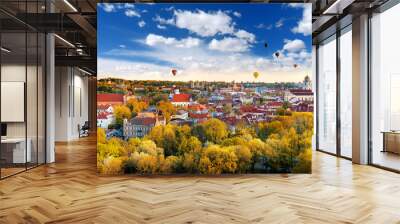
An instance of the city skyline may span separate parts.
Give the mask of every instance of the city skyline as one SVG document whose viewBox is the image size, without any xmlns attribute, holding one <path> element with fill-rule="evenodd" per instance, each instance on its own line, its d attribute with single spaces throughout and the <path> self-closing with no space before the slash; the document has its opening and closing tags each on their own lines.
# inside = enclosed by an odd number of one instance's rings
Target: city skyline
<svg viewBox="0 0 400 224">
<path fill-rule="evenodd" d="M 301 82 L 306 75 L 311 76 L 311 9 L 309 4 L 128 4 L 105 4 L 99 4 L 99 32 L 98 74 L 100 78 L 111 77 L 132 80 L 188 81 L 263 82 L 267 83 L 282 82 Z M 253 75 L 254 71 L 260 73 L 256 79 Z"/>
</svg>

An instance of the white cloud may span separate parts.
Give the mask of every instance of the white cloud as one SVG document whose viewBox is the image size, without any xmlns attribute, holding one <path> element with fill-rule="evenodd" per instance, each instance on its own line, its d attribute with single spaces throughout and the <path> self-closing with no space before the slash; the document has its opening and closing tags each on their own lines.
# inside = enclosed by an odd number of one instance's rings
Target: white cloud
<svg viewBox="0 0 400 224">
<path fill-rule="evenodd" d="M 161 44 L 167 45 L 171 45 L 175 43 L 176 43 L 177 40 L 176 39 L 171 37 L 167 37 L 167 38 L 162 36 L 153 34 L 149 34 L 146 38 L 145 43 L 150 46 L 155 46 Z"/>
<path fill-rule="evenodd" d="M 310 73 L 310 67 L 300 64 L 296 70 L 293 66 L 293 59 L 282 57 L 279 63 L 264 57 L 253 56 L 246 54 L 231 52 L 226 53 L 209 51 L 201 48 L 195 48 L 189 52 L 187 49 L 179 48 L 172 54 L 170 49 L 166 48 L 159 48 L 155 51 L 147 52 L 131 51 L 120 49 L 112 55 L 126 55 L 132 57 L 136 56 L 154 58 L 158 61 L 163 61 L 168 63 L 168 65 L 162 65 L 139 61 L 127 61 L 120 59 L 113 59 L 105 57 L 99 57 L 98 64 L 99 78 L 110 76 L 134 80 L 161 80 L 184 81 L 197 80 L 220 81 L 254 81 L 252 74 L 255 71 L 260 71 L 260 76 L 257 81 L 269 82 L 290 81 L 299 81 L 303 80 L 305 74 Z M 170 75 L 171 66 L 179 69 L 179 75 L 175 76 Z"/>
<path fill-rule="evenodd" d="M 214 12 L 205 12 L 201 10 L 198 10 L 194 12 L 190 11 L 176 10 L 178 11 L 174 11 L 175 21 L 175 25 L 179 28 L 188 30 L 200 36 L 204 37 L 213 36 L 217 34 L 230 34 L 234 32 L 234 28 L 231 17 L 224 12 L 220 11 Z"/>
<path fill-rule="evenodd" d="M 126 48 L 126 45 L 120 44 L 122 45 L 119 45 L 120 48 Z"/>
<path fill-rule="evenodd" d="M 297 52 L 305 48 L 305 44 L 302 40 L 298 39 L 292 40 L 285 39 L 284 41 L 285 45 L 283 46 L 283 50 L 285 50 L 289 52 Z"/>
<path fill-rule="evenodd" d="M 255 43 L 256 38 L 254 34 L 250 33 L 245 30 L 239 29 L 235 29 L 235 25 L 231 18 L 228 14 L 231 12 L 227 11 L 211 11 L 207 12 L 200 10 L 195 11 L 179 10 L 174 10 L 174 17 L 169 19 L 162 18 L 158 15 L 152 20 L 160 23 L 156 26 L 161 29 L 163 29 L 166 27 L 159 27 L 162 25 L 174 25 L 181 29 L 185 29 L 202 37 L 211 37 L 217 35 L 230 35 L 238 37 L 225 40 L 221 43 L 226 43 L 230 42 L 234 40 L 237 42 L 237 38 L 245 41 L 251 43 Z M 241 49 L 244 44 L 241 44 L 239 48 Z M 219 40 L 215 40 L 213 44 L 217 42 Z M 241 43 L 244 41 L 240 41 Z"/>
<path fill-rule="evenodd" d="M 286 55 L 295 59 L 302 60 L 306 59 L 311 58 L 311 54 L 304 49 L 299 52 L 290 52 Z"/>
<path fill-rule="evenodd" d="M 241 39 L 243 39 L 249 42 L 250 43 L 254 43 L 255 41 L 255 37 L 256 39 L 255 35 L 244 30 L 238 30 L 235 34 L 235 36 Z"/>
<path fill-rule="evenodd" d="M 166 26 L 165 26 L 158 24 L 157 23 L 157 28 L 160 29 L 166 29 Z"/>
<path fill-rule="evenodd" d="M 165 11 L 173 11 L 175 9 L 174 6 L 169 6 L 171 7 L 165 8 Z"/>
<path fill-rule="evenodd" d="M 282 27 L 284 24 L 284 19 L 282 18 L 280 19 L 275 23 L 275 27 L 278 28 Z"/>
<path fill-rule="evenodd" d="M 134 8 L 135 7 L 134 4 L 130 3 L 125 3 L 124 6 L 126 8 Z"/>
<path fill-rule="evenodd" d="M 102 3 L 104 4 L 100 4 L 100 8 L 101 6 L 105 12 L 114 12 L 115 10 L 115 6 L 114 4 L 106 3 Z"/>
<path fill-rule="evenodd" d="M 145 21 L 142 20 L 138 22 L 138 26 L 140 27 L 144 27 L 146 25 Z"/>
<path fill-rule="evenodd" d="M 288 5 L 293 8 L 303 8 L 304 6 L 304 4 L 302 3 L 289 3 Z"/>
<path fill-rule="evenodd" d="M 164 80 L 187 81 L 191 80 L 226 81 L 255 81 L 251 74 L 255 71 L 260 71 L 260 76 L 257 81 L 271 82 L 280 81 L 301 81 L 311 70 L 311 53 L 306 50 L 304 42 L 297 39 L 285 40 L 281 49 L 279 59 L 271 55 L 265 57 L 253 55 L 250 51 L 252 44 L 256 43 L 256 36 L 234 23 L 234 12 L 210 11 L 178 11 L 171 9 L 172 18 L 168 17 L 163 18 L 157 15 L 153 18 L 158 29 L 166 29 L 168 25 L 189 31 L 192 37 L 178 39 L 174 36 L 164 36 L 154 33 L 148 34 L 146 38 L 138 41 L 151 47 L 151 50 L 131 50 L 125 47 L 118 47 L 101 55 L 98 62 L 99 70 L 99 78 L 108 75 L 122 78 L 140 80 Z M 260 23 L 254 27 L 261 29 L 273 29 L 276 24 Z M 171 67 L 179 69 L 179 75 L 172 77 L 170 73 Z M 128 56 L 128 60 L 106 58 L 109 56 Z M 200 37 L 212 37 L 204 40 Z M 294 68 L 295 63 L 298 67 Z"/>
<path fill-rule="evenodd" d="M 291 29 L 292 32 L 295 33 L 300 33 L 304 35 L 305 36 L 311 35 L 312 29 L 312 9 L 311 4 L 296 4 L 293 3 L 288 5 L 295 8 L 303 8 L 303 15 L 301 20 L 299 22 L 298 20 L 297 26 Z"/>
<path fill-rule="evenodd" d="M 163 18 L 158 15 L 155 15 L 157 16 L 153 18 L 153 21 L 157 22 L 164 25 L 174 25 L 174 19 L 172 19 L 174 18 L 168 19 Z"/>
<path fill-rule="evenodd" d="M 160 46 L 164 45 L 173 46 L 179 48 L 190 48 L 194 47 L 199 46 L 201 42 L 200 39 L 190 37 L 179 40 L 175 38 L 171 37 L 165 37 L 158 35 L 154 34 L 150 34 L 145 38 L 145 43 L 150 46 Z"/>
<path fill-rule="evenodd" d="M 141 80 L 161 80 L 184 81 L 197 80 L 220 81 L 254 81 L 252 74 L 255 71 L 261 72 L 258 81 L 268 82 L 285 81 L 303 81 L 304 75 L 311 72 L 311 56 L 301 60 L 301 57 L 311 53 L 304 50 L 297 52 L 291 52 L 280 50 L 281 55 L 278 60 L 270 56 L 263 57 L 250 54 L 250 52 L 238 52 L 230 51 L 210 50 L 208 45 L 201 44 L 189 49 L 175 46 L 181 40 L 171 39 L 165 37 L 155 39 L 153 44 L 158 45 L 147 51 L 142 51 L 123 49 L 117 48 L 107 52 L 99 57 L 98 68 L 100 78 L 109 75 L 128 79 Z M 111 63 L 113 59 L 103 58 L 109 56 L 114 57 L 127 56 L 133 61 L 126 61 L 119 59 Z M 175 76 L 170 75 L 171 66 L 179 70 L 179 75 Z M 163 63 L 143 62 L 142 57 L 150 59 L 155 62 L 161 62 Z M 245 40 L 235 38 L 240 43 L 246 44 Z M 294 68 L 295 63 L 298 67 Z M 169 43 L 169 45 L 163 43 L 165 42 Z M 233 47 L 237 47 L 236 43 Z M 217 46 L 221 48 L 219 44 Z"/>
<path fill-rule="evenodd" d="M 139 13 L 136 11 L 132 9 L 128 9 L 125 11 L 125 15 L 129 17 L 141 17 Z"/>
<path fill-rule="evenodd" d="M 179 41 L 178 42 L 177 47 L 185 48 L 189 48 L 199 46 L 201 41 L 200 40 L 200 39 L 189 37 L 184 39 L 183 39 Z"/>
<path fill-rule="evenodd" d="M 114 12 L 121 9 L 133 9 L 135 7 L 134 4 L 130 3 L 100 3 L 99 6 L 100 7 L 106 12 Z"/>
<path fill-rule="evenodd" d="M 233 15 L 239 18 L 241 17 L 241 13 L 240 13 L 236 11 L 232 13 L 234 14 Z"/>
<path fill-rule="evenodd" d="M 270 24 L 268 25 L 261 23 L 255 26 L 255 27 L 259 29 L 265 29 L 270 30 L 274 27 Z"/>
<path fill-rule="evenodd" d="M 213 39 L 209 44 L 209 49 L 224 52 L 244 52 L 249 50 L 249 45 L 247 41 L 239 38 L 226 37 L 221 40 L 219 40 Z"/>
</svg>

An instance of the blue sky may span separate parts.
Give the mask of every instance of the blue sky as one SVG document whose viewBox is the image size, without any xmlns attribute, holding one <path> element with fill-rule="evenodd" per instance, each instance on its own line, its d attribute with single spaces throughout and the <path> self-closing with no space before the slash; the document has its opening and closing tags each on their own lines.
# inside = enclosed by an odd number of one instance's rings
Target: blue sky
<svg viewBox="0 0 400 224">
<path fill-rule="evenodd" d="M 300 81 L 311 72 L 311 4 L 305 4 L 157 4 L 129 4 L 117 3 L 109 4 L 98 4 L 98 71 L 99 77 L 116 77 L 134 80 L 180 80 L 184 81 L 195 80 L 217 81 L 262 81 L 266 82 L 287 81 Z M 255 80 L 251 74 L 256 71 L 260 73 L 259 79 Z M 171 75 L 171 69 L 177 69 L 178 73 L 175 77 Z M 280 52 L 277 58 L 275 52 Z"/>
</svg>

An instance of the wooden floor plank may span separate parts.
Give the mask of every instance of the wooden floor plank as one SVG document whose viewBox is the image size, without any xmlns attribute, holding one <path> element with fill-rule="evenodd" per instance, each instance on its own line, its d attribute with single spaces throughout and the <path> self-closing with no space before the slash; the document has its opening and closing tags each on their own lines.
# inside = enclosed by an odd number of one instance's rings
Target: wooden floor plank
<svg viewBox="0 0 400 224">
<path fill-rule="evenodd" d="M 110 177 L 98 176 L 96 172 L 96 145 L 95 138 L 91 137 L 66 144 L 56 144 L 56 163 L 40 167 L 0 181 L 0 223 L 180 223 L 389 223 L 400 223 L 400 175 L 368 166 L 355 165 L 348 161 L 317 152 L 313 156 L 313 173 L 309 175 L 249 175 L 214 177 L 177 176 L 167 177 L 158 177 L 118 176 Z"/>
</svg>

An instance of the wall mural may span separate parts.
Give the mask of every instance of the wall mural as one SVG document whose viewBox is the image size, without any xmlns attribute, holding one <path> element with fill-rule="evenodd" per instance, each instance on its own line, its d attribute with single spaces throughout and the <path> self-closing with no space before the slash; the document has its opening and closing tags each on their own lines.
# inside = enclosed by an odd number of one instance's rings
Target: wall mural
<svg viewBox="0 0 400 224">
<path fill-rule="evenodd" d="M 98 173 L 106 175 L 129 174 L 176 174 L 180 173 L 206 175 L 256 173 L 311 173 L 311 141 L 313 134 L 313 98 L 311 74 L 311 4 L 158 4 L 104 3 L 98 5 L 98 61 L 97 116 L 98 135 L 97 158 Z"/>
</svg>

